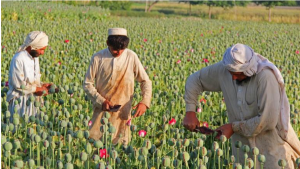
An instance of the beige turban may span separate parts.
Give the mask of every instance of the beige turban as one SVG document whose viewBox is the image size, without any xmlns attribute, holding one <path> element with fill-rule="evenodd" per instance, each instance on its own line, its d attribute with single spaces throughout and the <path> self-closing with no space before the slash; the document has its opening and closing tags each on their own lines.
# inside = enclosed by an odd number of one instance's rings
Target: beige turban
<svg viewBox="0 0 300 169">
<path fill-rule="evenodd" d="M 31 49 L 35 50 L 40 49 L 46 46 L 48 46 L 48 37 L 44 32 L 40 31 L 32 31 L 34 32 L 30 32 L 27 36 L 22 46 L 19 47 L 18 52 L 19 52 L 26 49 L 29 46 L 31 46 Z"/>
<path fill-rule="evenodd" d="M 290 108 L 288 99 L 285 91 L 283 78 L 278 68 L 274 64 L 264 57 L 257 53 L 255 53 L 253 49 L 246 45 L 242 44 L 236 44 L 226 50 L 223 57 L 223 64 L 227 70 L 234 72 L 243 72 L 247 76 L 251 76 L 259 73 L 264 69 L 271 69 L 273 72 L 281 88 L 281 96 L 282 100 L 281 105 L 281 111 L 280 115 L 281 121 L 280 119 L 277 125 L 280 132 L 281 138 L 286 138 L 289 125 L 290 121 Z"/>
<path fill-rule="evenodd" d="M 127 30 L 123 28 L 112 28 L 108 30 L 108 35 L 120 35 L 127 36 Z"/>
</svg>

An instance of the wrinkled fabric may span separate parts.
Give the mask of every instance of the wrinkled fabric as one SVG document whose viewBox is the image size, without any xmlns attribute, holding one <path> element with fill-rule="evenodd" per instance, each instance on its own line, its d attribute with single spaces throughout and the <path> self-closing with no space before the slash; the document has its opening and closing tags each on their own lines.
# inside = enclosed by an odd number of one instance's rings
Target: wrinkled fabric
<svg viewBox="0 0 300 169">
<path fill-rule="evenodd" d="M 134 80 L 137 80 L 140 84 L 142 95 L 142 99 L 140 102 L 145 104 L 149 109 L 152 95 L 152 83 L 149 78 L 137 55 L 132 51 L 126 48 L 124 51 L 119 57 L 113 57 L 108 48 L 106 48 L 93 55 L 85 77 L 83 88 L 92 102 L 94 111 L 92 119 L 92 124 L 90 128 L 90 137 L 96 140 L 102 139 L 102 134 L 99 129 L 101 125 L 100 120 L 105 112 L 102 109 L 102 103 L 107 99 L 114 105 L 121 105 L 119 112 L 109 112 L 112 116 L 108 119 L 116 129 L 116 131 L 113 135 L 113 144 L 120 142 L 127 145 L 130 140 L 130 128 L 125 124 L 131 117 L 131 112 L 134 90 Z"/>
<path fill-rule="evenodd" d="M 257 53 L 255 53 L 253 49 L 246 45 L 240 44 L 236 44 L 226 50 L 222 61 L 224 65 L 229 71 L 238 72 L 243 72 L 246 76 L 250 77 L 260 72 L 264 69 L 271 69 L 273 72 L 281 88 L 281 109 L 280 120 L 277 124 L 280 132 L 281 137 L 285 139 L 287 135 L 290 119 L 290 107 L 288 99 L 285 91 L 283 78 L 278 68 L 274 64 L 264 57 Z"/>
<path fill-rule="evenodd" d="M 30 45 L 32 50 L 37 50 L 42 48 L 48 46 L 48 37 L 44 32 L 40 31 L 33 31 L 28 34 L 23 44 L 23 45 L 20 46 L 17 52 L 19 52 L 26 49 Z"/>
<path fill-rule="evenodd" d="M 19 103 L 18 112 L 21 118 L 24 114 L 31 115 L 35 115 L 36 111 L 35 107 L 31 104 L 25 105 L 30 96 L 34 96 L 36 99 L 40 99 L 32 93 L 36 92 L 36 88 L 41 86 L 40 78 L 41 76 L 40 72 L 39 59 L 38 57 L 34 58 L 25 50 L 14 55 L 11 61 L 9 72 L 9 90 L 7 94 L 7 102 L 9 102 L 9 108 L 12 115 L 15 106 L 13 102 L 17 99 L 21 102 Z M 21 88 L 22 84 L 24 87 L 24 89 Z"/>
<path fill-rule="evenodd" d="M 295 132 L 290 123 L 289 124 L 287 135 L 285 139 L 280 136 L 278 127 L 277 125 L 280 120 L 281 104 L 282 100 L 281 89 L 276 77 L 271 69 L 266 68 L 253 75 L 248 82 L 242 83 L 242 85 L 237 85 L 230 73 L 225 67 L 222 62 L 220 62 L 204 68 L 203 68 L 189 76 L 186 82 L 185 93 L 186 111 L 196 111 L 196 107 L 199 103 L 198 99 L 198 95 L 205 91 L 222 91 L 227 110 L 229 124 L 232 123 L 234 133 L 231 138 L 233 155 L 237 156 L 237 151 L 239 151 L 239 159 L 242 164 L 244 161 L 244 157 L 241 149 L 237 150 L 234 145 L 236 141 L 241 141 L 245 145 L 249 145 L 251 148 L 256 147 L 259 149 L 260 153 L 266 156 L 266 162 L 264 167 L 268 169 L 279 169 L 278 160 L 285 159 L 288 163 L 285 168 L 294 169 L 295 165 L 295 160 L 300 157 L 300 142 Z M 253 159 L 252 153 L 248 153 L 249 157 Z M 256 168 L 260 168 L 258 162 Z"/>
</svg>

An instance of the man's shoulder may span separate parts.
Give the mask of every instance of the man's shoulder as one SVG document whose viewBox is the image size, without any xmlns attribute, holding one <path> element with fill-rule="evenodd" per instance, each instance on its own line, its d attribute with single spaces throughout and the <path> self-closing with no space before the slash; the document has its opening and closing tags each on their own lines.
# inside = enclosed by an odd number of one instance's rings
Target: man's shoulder
<svg viewBox="0 0 300 169">
<path fill-rule="evenodd" d="M 262 70 L 257 74 L 258 78 L 264 78 L 275 77 L 275 75 L 274 75 L 272 70 L 268 68 Z"/>
<path fill-rule="evenodd" d="M 12 60 L 22 62 L 20 61 L 24 61 L 27 57 L 27 52 L 25 51 L 19 51 L 21 52 L 17 52 L 13 57 Z"/>
<path fill-rule="evenodd" d="M 127 54 L 133 56 L 137 56 L 137 54 L 133 51 L 129 49 L 125 49 L 127 50 Z"/>
</svg>

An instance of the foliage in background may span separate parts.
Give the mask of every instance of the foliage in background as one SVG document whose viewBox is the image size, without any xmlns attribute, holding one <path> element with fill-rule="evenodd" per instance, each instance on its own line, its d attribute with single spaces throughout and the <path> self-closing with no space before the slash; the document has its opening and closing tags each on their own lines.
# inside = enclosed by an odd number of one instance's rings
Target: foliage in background
<svg viewBox="0 0 300 169">
<path fill-rule="evenodd" d="M 131 9 L 131 6 L 133 3 L 129 1 L 101 1 L 98 0 L 94 1 L 85 1 L 87 2 L 79 1 L 59 1 L 68 4 L 74 5 L 77 6 L 95 6 L 99 7 L 99 6 L 106 9 L 115 10 L 127 10 L 127 11 Z"/>
</svg>

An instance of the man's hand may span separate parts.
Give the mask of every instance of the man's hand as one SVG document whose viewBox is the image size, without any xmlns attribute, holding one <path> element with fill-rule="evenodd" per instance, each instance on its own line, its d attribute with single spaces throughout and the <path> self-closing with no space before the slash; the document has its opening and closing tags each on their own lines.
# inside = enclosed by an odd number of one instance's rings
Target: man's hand
<svg viewBox="0 0 300 169">
<path fill-rule="evenodd" d="M 200 124 L 196 116 L 196 113 L 194 112 L 186 112 L 186 114 L 183 121 L 183 126 L 187 129 L 191 131 L 192 131 L 197 127 L 195 126 L 200 126 Z"/>
<path fill-rule="evenodd" d="M 49 90 L 52 84 L 50 83 L 45 83 L 41 86 L 47 88 Z"/>
<path fill-rule="evenodd" d="M 132 109 L 136 109 L 136 112 L 133 116 L 133 118 L 138 117 L 144 114 L 147 108 L 147 106 L 146 105 L 142 103 L 138 103 L 137 105 L 132 108 Z"/>
<path fill-rule="evenodd" d="M 37 96 L 48 95 L 48 88 L 47 88 L 43 86 L 41 87 L 36 87 L 36 91 L 33 93 Z"/>
<path fill-rule="evenodd" d="M 106 100 L 102 103 L 102 110 L 104 111 L 108 111 L 111 109 L 109 108 L 113 106 L 113 105 L 110 101 Z"/>
<path fill-rule="evenodd" d="M 226 136 L 227 140 L 228 139 L 232 136 L 234 132 L 232 128 L 232 124 L 231 123 L 227 124 L 224 124 L 226 125 L 221 126 L 215 130 L 219 131 L 218 130 L 222 132 L 222 134 Z M 217 137 L 218 140 L 220 137 Z"/>
</svg>

